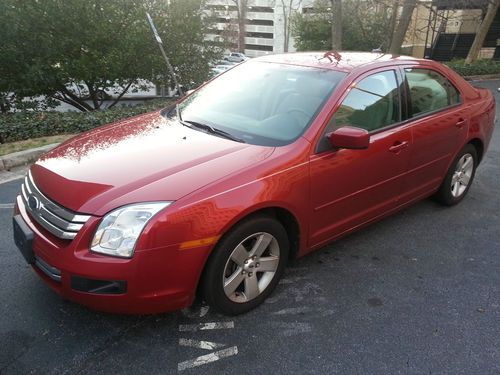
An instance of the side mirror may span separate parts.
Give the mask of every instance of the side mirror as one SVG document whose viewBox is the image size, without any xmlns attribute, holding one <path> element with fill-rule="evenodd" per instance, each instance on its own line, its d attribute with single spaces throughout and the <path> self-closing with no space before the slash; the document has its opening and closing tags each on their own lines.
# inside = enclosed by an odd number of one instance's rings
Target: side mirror
<svg viewBox="0 0 500 375">
<path fill-rule="evenodd" d="M 328 140 L 334 148 L 355 149 L 368 149 L 370 141 L 370 136 L 368 132 L 364 129 L 348 126 L 344 126 L 327 135 Z"/>
</svg>

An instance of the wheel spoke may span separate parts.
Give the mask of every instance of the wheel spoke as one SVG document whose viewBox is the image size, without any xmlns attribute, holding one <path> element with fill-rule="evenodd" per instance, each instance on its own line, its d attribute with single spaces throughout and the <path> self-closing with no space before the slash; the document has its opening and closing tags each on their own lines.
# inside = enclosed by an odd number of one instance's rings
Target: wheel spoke
<svg viewBox="0 0 500 375">
<path fill-rule="evenodd" d="M 456 171 L 453 175 L 451 182 L 451 184 L 452 186 L 456 184 L 456 183 L 459 179 L 459 175 Z"/>
<path fill-rule="evenodd" d="M 277 270 L 279 262 L 279 257 L 274 256 L 270 256 L 268 257 L 264 257 L 259 259 L 259 263 L 260 265 L 257 269 L 257 271 L 262 272 L 274 272 Z"/>
<path fill-rule="evenodd" d="M 227 296 L 228 296 L 232 295 L 245 278 L 245 277 L 246 276 L 241 273 L 242 269 L 238 267 L 238 268 L 229 278 L 225 280 L 224 285 L 224 290 Z"/>
<path fill-rule="evenodd" d="M 472 161 L 473 160 L 472 157 L 467 157 L 464 161 L 461 167 L 462 172 L 463 171 L 466 171 L 471 167 Z"/>
<path fill-rule="evenodd" d="M 244 292 L 247 299 L 248 300 L 254 299 L 254 298 L 258 296 L 260 292 L 259 293 L 258 281 L 256 276 L 255 273 L 250 277 L 246 277 L 244 281 Z"/>
<path fill-rule="evenodd" d="M 245 248 L 242 244 L 239 244 L 235 249 L 231 255 L 231 259 L 239 266 L 243 266 L 244 262 L 249 256 L 249 254 Z"/>
<path fill-rule="evenodd" d="M 470 181 L 470 176 L 469 176 L 466 174 L 464 174 L 461 179 L 461 181 L 462 185 L 467 186 L 468 186 L 468 185 Z"/>
<path fill-rule="evenodd" d="M 460 184 L 458 181 L 453 185 L 452 186 L 452 192 L 453 196 L 457 197 L 459 194 L 459 188 Z"/>
<path fill-rule="evenodd" d="M 250 252 L 250 256 L 261 256 L 269 245 L 273 238 L 272 236 L 267 233 L 262 233 L 257 239 L 255 243 Z"/>
</svg>

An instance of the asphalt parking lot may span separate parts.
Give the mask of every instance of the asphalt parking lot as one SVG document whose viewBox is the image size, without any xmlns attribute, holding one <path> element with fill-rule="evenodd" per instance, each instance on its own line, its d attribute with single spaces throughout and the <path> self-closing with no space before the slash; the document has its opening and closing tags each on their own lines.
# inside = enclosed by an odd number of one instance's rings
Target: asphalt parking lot
<svg viewBox="0 0 500 375">
<path fill-rule="evenodd" d="M 203 374 L 499 374 L 500 368 L 500 131 L 496 128 L 490 148 L 478 171 L 468 197 L 457 207 L 445 208 L 427 200 L 341 240 L 291 264 L 276 291 L 263 306 L 243 316 L 227 317 L 216 314 L 200 303 L 188 310 L 152 316 L 121 316 L 98 313 L 61 299 L 49 289 L 27 265 L 12 241 L 11 206 L 20 185 L 20 179 L 0 185 L 0 356 L 0 374 Z M 497 117 L 500 118 L 500 80 L 478 83 L 493 90 L 497 100 Z"/>
</svg>

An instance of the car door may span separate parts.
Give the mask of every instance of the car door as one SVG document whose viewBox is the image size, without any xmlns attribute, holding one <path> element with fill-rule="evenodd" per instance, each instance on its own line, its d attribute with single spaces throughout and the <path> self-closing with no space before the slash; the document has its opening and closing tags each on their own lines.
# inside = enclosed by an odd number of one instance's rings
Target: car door
<svg viewBox="0 0 500 375">
<path fill-rule="evenodd" d="M 323 136 L 314 155 L 310 159 L 311 197 L 312 208 L 310 226 L 310 246 L 314 247 L 324 243 L 386 213 L 397 206 L 398 196 L 401 190 L 402 180 L 408 166 L 409 154 L 408 150 L 412 142 L 410 129 L 402 124 L 401 89 L 402 80 L 397 71 L 385 69 L 362 75 L 346 94 L 323 132 Z M 326 134 L 340 127 L 349 125 L 366 129 L 370 134 L 370 146 L 364 150 L 340 149 L 327 149 L 324 140 Z"/>
<path fill-rule="evenodd" d="M 466 139 L 468 123 L 467 111 L 462 102 L 459 90 L 445 77 L 439 72 L 430 67 L 406 66 L 403 70 L 407 83 L 409 124 L 412 132 L 413 142 L 410 149 L 408 172 L 402 187 L 402 202 L 416 200 L 435 191 L 440 185 L 452 159 Z"/>
</svg>

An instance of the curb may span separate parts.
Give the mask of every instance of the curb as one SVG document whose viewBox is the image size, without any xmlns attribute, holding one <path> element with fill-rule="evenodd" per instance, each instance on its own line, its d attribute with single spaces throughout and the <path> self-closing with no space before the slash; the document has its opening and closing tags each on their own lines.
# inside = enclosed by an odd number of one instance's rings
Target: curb
<svg viewBox="0 0 500 375">
<path fill-rule="evenodd" d="M 8 170 L 12 168 L 29 164 L 35 162 L 40 156 L 56 147 L 60 143 L 55 143 L 40 147 L 8 154 L 0 157 L 0 171 Z"/>
<path fill-rule="evenodd" d="M 500 74 L 490 74 L 486 75 L 477 75 L 467 76 L 463 76 L 464 79 L 468 81 L 474 81 L 493 80 L 500 79 Z"/>
</svg>

